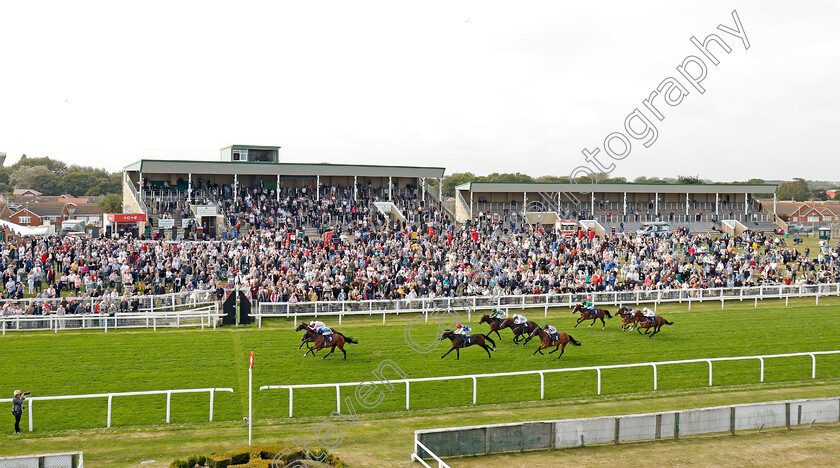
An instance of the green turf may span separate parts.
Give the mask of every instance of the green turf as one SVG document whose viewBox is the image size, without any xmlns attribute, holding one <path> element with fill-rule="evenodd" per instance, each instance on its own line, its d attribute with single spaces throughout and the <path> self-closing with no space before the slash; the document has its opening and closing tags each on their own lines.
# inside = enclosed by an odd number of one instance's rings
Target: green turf
<svg viewBox="0 0 840 468">
<path fill-rule="evenodd" d="M 571 329 L 576 318 L 566 309 L 551 310 L 547 321 L 539 309 L 525 312 L 532 318 L 555 325 L 584 344 L 580 347 L 568 346 L 563 357 L 531 355 L 537 345 L 532 342 L 526 347 L 512 345 L 510 330 L 504 330 L 491 360 L 479 347 L 462 350 L 460 361 L 453 354 L 441 361 L 444 345 L 425 355 L 407 346 L 403 331 L 411 316 L 388 316 L 388 326 L 381 326 L 381 316 L 348 318 L 337 329 L 361 342 L 347 347 L 347 361 L 335 354 L 325 360 L 304 356 L 290 320 L 267 321 L 261 330 L 251 326 L 216 330 L 120 331 L 61 332 L 57 335 L 39 332 L 7 333 L 0 343 L 20 357 L 0 362 L 0 394 L 9 396 L 16 387 L 40 395 L 53 395 L 210 387 L 233 387 L 236 393 L 216 393 L 215 420 L 239 420 L 247 414 L 247 355 L 252 349 L 256 356 L 254 386 L 378 380 L 372 373 L 385 358 L 393 361 L 410 377 L 420 377 L 590 366 L 638 362 L 840 349 L 840 298 L 823 298 L 816 307 L 813 299 L 794 300 L 786 309 L 783 302 L 767 301 L 754 308 L 751 301 L 727 303 L 723 311 L 718 303 L 694 304 L 690 313 L 684 303 L 659 306 L 659 313 L 675 323 L 650 340 L 634 332 L 620 333 L 618 319 L 609 320 L 605 331 L 599 327 Z M 105 427 L 106 400 L 35 401 L 35 423 L 37 431 Z M 472 405 L 472 380 L 454 380 L 411 384 L 411 409 L 422 409 Z M 539 400 L 539 375 L 478 379 L 478 404 Z M 114 398 L 112 426 L 159 424 L 165 419 L 165 395 Z M 592 396 L 596 395 L 595 371 L 546 374 L 546 399 Z M 602 395 L 652 390 L 652 368 L 603 370 Z M 707 364 L 661 365 L 658 376 L 660 390 L 707 386 Z M 336 408 L 335 388 L 294 390 L 295 417 L 327 415 Z M 810 379 L 810 357 L 767 359 L 765 371 L 766 383 Z M 715 363 L 714 385 L 754 384 L 759 382 L 759 362 L 755 360 Z M 202 394 L 172 396 L 172 423 L 196 423 L 208 420 L 209 396 Z M 288 416 L 288 390 L 255 391 L 254 417 L 260 419 Z M 405 385 L 399 384 L 374 409 L 363 408 L 353 399 L 357 413 L 400 411 L 405 409 Z M 822 379 L 840 378 L 840 355 L 818 357 L 817 376 Z M 411 335 L 419 345 L 432 342 L 437 327 L 431 322 L 414 325 Z M 473 316 L 474 331 L 486 331 L 486 325 L 477 325 L 477 316 Z M 353 395 L 354 387 L 343 387 L 342 398 Z"/>
</svg>

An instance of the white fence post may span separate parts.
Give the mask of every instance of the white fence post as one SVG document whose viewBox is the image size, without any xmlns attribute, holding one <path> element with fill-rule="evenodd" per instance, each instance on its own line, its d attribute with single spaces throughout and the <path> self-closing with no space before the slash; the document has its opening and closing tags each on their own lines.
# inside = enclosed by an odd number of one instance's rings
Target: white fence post
<svg viewBox="0 0 840 468">
<path fill-rule="evenodd" d="M 410 405 L 410 384 L 409 380 L 405 380 L 406 388 L 406 410 L 408 410 Z"/>
<path fill-rule="evenodd" d="M 293 417 L 293 387 L 290 386 L 288 389 L 289 389 L 289 418 Z"/>
<path fill-rule="evenodd" d="M 764 360 L 762 357 L 758 357 L 758 358 L 760 362 L 760 382 L 764 383 Z"/>
<path fill-rule="evenodd" d="M 167 395 L 166 402 L 166 423 L 170 423 L 170 419 L 171 399 L 171 392 L 168 391 L 166 394 Z"/>
<path fill-rule="evenodd" d="M 29 430 L 31 433 L 34 429 L 33 416 L 33 404 L 35 400 L 36 399 L 30 399 L 28 408 L 29 426 Z"/>
<path fill-rule="evenodd" d="M 477 401 L 477 379 L 474 375 L 472 378 L 473 382 L 473 404 L 475 405 Z"/>
<path fill-rule="evenodd" d="M 113 394 L 109 394 L 108 396 L 107 407 L 107 422 L 106 427 L 109 428 L 111 427 L 112 405 Z"/>
<path fill-rule="evenodd" d="M 600 368 L 596 368 L 597 376 L 597 394 L 600 395 L 601 393 L 601 370 Z"/>
<path fill-rule="evenodd" d="M 214 398 L 215 388 L 214 388 L 210 390 L 210 394 L 209 413 L 209 422 L 213 422 L 214 402 Z"/>
</svg>

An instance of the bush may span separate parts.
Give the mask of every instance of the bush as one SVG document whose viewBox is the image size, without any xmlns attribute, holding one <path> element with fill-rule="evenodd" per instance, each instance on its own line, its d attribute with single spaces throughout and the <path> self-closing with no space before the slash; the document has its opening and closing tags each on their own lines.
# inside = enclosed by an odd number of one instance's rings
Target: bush
<svg viewBox="0 0 840 468">
<path fill-rule="evenodd" d="M 169 468 L 180 468 L 187 467 L 192 468 L 197 464 L 202 466 L 206 464 L 210 468 L 270 468 L 276 455 L 287 448 L 286 446 L 263 445 L 242 448 L 226 452 L 215 453 L 208 456 L 193 455 L 186 460 L 174 460 Z M 344 468 L 345 464 L 339 457 L 321 449 L 313 452 L 314 458 L 319 458 L 325 453 L 325 463 L 336 468 Z M 308 459 L 307 454 L 301 450 L 288 453 L 277 459 L 278 465 L 283 466 L 295 461 Z"/>
</svg>

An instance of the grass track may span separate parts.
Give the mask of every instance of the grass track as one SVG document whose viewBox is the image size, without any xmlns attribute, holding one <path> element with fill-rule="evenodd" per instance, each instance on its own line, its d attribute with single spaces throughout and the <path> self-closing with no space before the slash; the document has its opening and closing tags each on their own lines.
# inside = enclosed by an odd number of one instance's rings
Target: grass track
<svg viewBox="0 0 840 468">
<path fill-rule="evenodd" d="M 348 346 L 348 361 L 335 355 L 326 360 L 303 358 L 290 322 L 280 320 L 269 322 L 262 330 L 247 328 L 204 331 L 193 330 L 81 332 L 8 334 L 0 340 L 3 351 L 15 350 L 21 363 L 7 359 L 0 363 L 0 394 L 9 395 L 16 387 L 46 395 L 218 386 L 236 388 L 237 394 L 216 394 L 215 419 L 221 422 L 206 425 L 208 397 L 191 395 L 172 396 L 172 421 L 196 431 L 219 429 L 226 434 L 240 430 L 238 421 L 247 413 L 247 353 L 253 349 L 257 357 L 254 385 L 377 380 L 371 373 L 384 358 L 394 360 L 410 377 L 450 375 L 650 361 L 840 349 L 840 298 L 822 298 L 816 307 L 813 299 L 792 300 L 788 309 L 780 301 L 766 301 L 753 308 L 753 302 L 728 303 L 723 311 L 718 303 L 688 306 L 676 304 L 659 306 L 659 313 L 675 323 L 652 339 L 619 331 L 619 320 L 609 320 L 606 331 L 598 327 L 571 329 L 575 319 L 568 309 L 549 310 L 549 320 L 542 319 L 542 310 L 525 312 L 541 324 L 548 321 L 583 343 L 583 347 L 568 347 L 562 359 L 546 356 L 530 357 L 537 344 L 525 348 L 511 344 L 508 330 L 491 360 L 478 348 L 464 349 L 458 362 L 451 354 L 444 360 L 437 359 L 447 349 L 442 346 L 429 354 L 416 353 L 405 343 L 404 328 L 411 316 L 388 317 L 388 326 L 381 326 L 381 317 L 359 317 L 347 320 L 338 329 L 362 343 Z M 526 376 L 479 380 L 478 407 L 472 407 L 471 381 L 450 381 L 411 384 L 412 418 L 431 412 L 445 418 L 466 412 L 499 411 L 491 402 L 523 408 L 541 408 L 571 401 L 609 402 L 651 390 L 651 369 L 604 370 L 601 397 L 595 395 L 594 372 L 546 374 L 546 401 L 539 402 L 539 376 Z M 715 363 L 715 386 L 746 385 L 754 389 L 810 386 L 810 357 L 773 359 L 766 362 L 764 385 L 758 385 L 757 361 Z M 36 437 L 42 442 L 84 429 L 101 428 L 105 422 L 105 399 L 73 402 L 36 402 Z M 142 428 L 82 431 L 87 437 L 93 434 L 148 434 L 148 428 L 164 422 L 165 396 L 114 399 L 113 426 L 147 426 Z M 659 392 L 642 394 L 651 395 L 686 392 L 697 395 L 709 393 L 705 364 L 665 366 L 659 369 Z M 288 411 L 288 391 L 262 391 L 255 395 L 255 419 L 282 425 L 286 435 L 291 427 L 307 427 L 307 418 L 284 419 Z M 322 418 L 335 409 L 334 389 L 296 390 L 295 415 Z M 404 414 L 404 386 L 397 386 L 373 411 L 356 406 L 358 413 L 385 413 L 366 417 L 387 419 Z M 840 382 L 840 356 L 819 356 L 817 370 L 820 382 Z M 412 329 L 412 338 L 420 345 L 431 342 L 437 327 L 420 323 Z M 379 433 L 360 428 L 353 442 L 363 446 Z M 16 453 L 15 443 L 10 446 L 0 435 L 0 453 Z M 262 426 L 255 431 L 257 437 L 271 437 L 272 431 Z M 476 326 L 478 316 L 473 316 L 474 331 L 486 331 L 486 325 Z M 351 396 L 352 388 L 342 389 L 343 396 Z M 192 443 L 184 438 L 181 445 L 188 448 Z M 456 415 L 448 424 L 461 424 Z M 407 441 L 394 441 L 401 448 Z M 103 461 L 110 452 L 103 448 Z"/>
</svg>

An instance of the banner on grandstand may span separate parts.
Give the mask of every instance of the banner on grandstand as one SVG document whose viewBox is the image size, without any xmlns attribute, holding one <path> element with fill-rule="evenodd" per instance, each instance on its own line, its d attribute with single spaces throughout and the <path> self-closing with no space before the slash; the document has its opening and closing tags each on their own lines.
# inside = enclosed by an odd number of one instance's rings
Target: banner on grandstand
<svg viewBox="0 0 840 468">
<path fill-rule="evenodd" d="M 203 205 L 197 206 L 195 208 L 196 217 L 200 218 L 201 217 L 212 217 L 217 215 L 217 207 L 214 205 Z"/>
<path fill-rule="evenodd" d="M 158 228 L 163 229 L 168 229 L 174 227 L 175 220 L 170 218 L 168 219 L 159 219 L 158 222 Z"/>
<path fill-rule="evenodd" d="M 106 214 L 106 218 L 108 222 L 112 223 L 116 222 L 118 223 L 141 222 L 146 222 L 146 214 Z"/>
<path fill-rule="evenodd" d="M 187 228 L 190 222 L 194 220 L 191 218 L 183 218 L 181 221 L 181 228 Z M 197 220 L 196 222 L 196 225 L 200 224 Z"/>
</svg>

